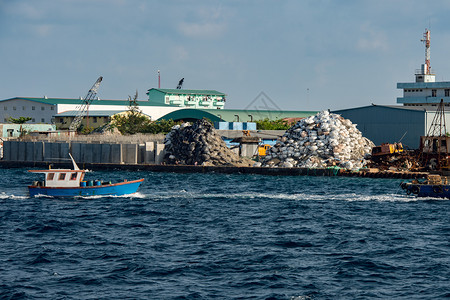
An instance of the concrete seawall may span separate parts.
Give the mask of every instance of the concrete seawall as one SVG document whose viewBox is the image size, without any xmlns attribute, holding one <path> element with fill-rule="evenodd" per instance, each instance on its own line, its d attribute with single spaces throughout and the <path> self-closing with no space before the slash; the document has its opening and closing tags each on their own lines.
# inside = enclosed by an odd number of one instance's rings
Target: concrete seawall
<svg viewBox="0 0 450 300">
<path fill-rule="evenodd" d="M 146 142 L 141 144 L 133 143 L 92 143 L 75 141 L 63 142 L 35 141 L 5 141 L 3 144 L 3 160 L 13 162 L 64 162 L 69 160 L 68 152 L 70 152 L 77 163 L 85 163 L 128 164 L 158 164 L 162 163 L 164 156 L 164 144 L 156 142 Z"/>
</svg>

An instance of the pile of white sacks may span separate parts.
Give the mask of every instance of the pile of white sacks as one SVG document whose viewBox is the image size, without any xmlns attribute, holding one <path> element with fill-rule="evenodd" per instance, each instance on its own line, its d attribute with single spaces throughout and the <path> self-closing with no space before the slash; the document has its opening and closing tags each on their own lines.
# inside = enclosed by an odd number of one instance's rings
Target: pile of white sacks
<svg viewBox="0 0 450 300">
<path fill-rule="evenodd" d="M 286 131 L 284 135 L 280 138 L 274 146 L 270 148 L 262 162 L 262 166 L 269 167 L 290 167 L 313 168 L 323 168 L 335 166 L 351 170 L 362 168 L 366 163 L 365 158 L 370 154 L 374 143 L 362 136 L 362 134 L 350 120 L 344 118 L 337 114 L 333 114 L 326 111 L 321 111 L 315 116 L 311 116 L 301 120 L 292 127 Z"/>
</svg>

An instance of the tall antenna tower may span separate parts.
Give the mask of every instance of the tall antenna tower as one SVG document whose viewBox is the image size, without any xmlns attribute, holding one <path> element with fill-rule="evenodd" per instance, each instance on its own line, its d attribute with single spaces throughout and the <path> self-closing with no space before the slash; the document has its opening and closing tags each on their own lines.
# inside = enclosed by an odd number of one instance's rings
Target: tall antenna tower
<svg viewBox="0 0 450 300">
<path fill-rule="evenodd" d="M 423 39 L 421 40 L 425 45 L 425 64 L 426 68 L 425 73 L 426 75 L 430 75 L 431 74 L 430 57 L 430 31 L 427 29 L 425 29 L 425 33 L 423 35 Z"/>
<path fill-rule="evenodd" d="M 427 29 L 425 29 L 425 34 L 424 32 L 423 37 L 421 40 L 425 45 L 425 63 L 421 65 L 421 69 L 416 71 L 415 78 L 416 76 L 416 82 L 435 82 L 435 74 L 433 74 L 430 63 L 430 31 Z"/>
</svg>

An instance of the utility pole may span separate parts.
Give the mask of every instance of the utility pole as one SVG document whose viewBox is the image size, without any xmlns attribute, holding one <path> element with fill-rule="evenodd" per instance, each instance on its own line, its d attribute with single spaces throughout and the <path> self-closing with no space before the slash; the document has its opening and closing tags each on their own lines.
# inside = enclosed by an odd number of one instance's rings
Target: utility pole
<svg viewBox="0 0 450 300">
<path fill-rule="evenodd" d="M 160 89 L 160 70 L 158 70 L 158 89 Z"/>
</svg>

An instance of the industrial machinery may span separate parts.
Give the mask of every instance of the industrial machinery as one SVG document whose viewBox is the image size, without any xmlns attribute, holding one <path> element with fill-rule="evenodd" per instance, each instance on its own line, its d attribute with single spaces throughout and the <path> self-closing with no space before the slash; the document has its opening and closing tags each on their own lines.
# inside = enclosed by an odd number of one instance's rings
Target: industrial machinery
<svg viewBox="0 0 450 300">
<path fill-rule="evenodd" d="M 271 145 L 267 144 L 261 144 L 263 145 L 259 145 L 258 149 L 258 153 L 260 157 L 265 156 L 266 156 L 267 150 L 271 148 Z"/>
<path fill-rule="evenodd" d="M 409 169 L 414 166 L 416 166 L 414 157 L 411 153 L 404 149 L 402 143 L 398 142 L 394 143 L 384 143 L 379 146 L 372 147 L 371 161 L 376 165 L 373 166 L 382 169 L 388 168 L 405 169 Z"/>
<path fill-rule="evenodd" d="M 450 137 L 447 133 L 445 121 L 445 115 L 443 99 L 442 98 L 427 134 L 427 136 L 421 136 L 419 149 L 420 153 L 420 159 L 422 166 L 431 169 L 439 170 L 444 169 L 450 169 Z"/>
<path fill-rule="evenodd" d="M 240 142 L 241 144 L 244 143 L 253 143 L 258 142 L 257 156 L 262 157 L 266 156 L 266 154 L 267 150 L 271 148 L 271 145 L 267 144 L 261 144 L 261 139 L 259 138 L 251 137 L 251 135 L 250 130 L 243 130 L 243 137 L 236 139 L 235 140 Z"/>
<path fill-rule="evenodd" d="M 402 153 L 404 151 L 402 143 L 398 142 L 400 143 L 392 143 L 394 144 L 386 143 L 381 144 L 383 145 L 373 147 L 372 150 L 372 158 L 389 155 Z"/>
<path fill-rule="evenodd" d="M 177 88 L 177 89 L 181 89 L 184 82 L 184 78 L 182 78 L 179 82 Z"/>
<path fill-rule="evenodd" d="M 70 125 L 68 130 L 77 130 L 80 126 L 83 119 L 85 112 L 88 119 L 88 113 L 89 105 L 91 104 L 97 94 L 97 91 L 101 82 L 103 78 L 104 77 L 100 76 L 88 92 L 85 98 L 81 100 L 83 101 L 81 103 L 77 108 L 77 113 L 74 119 Z"/>
</svg>

